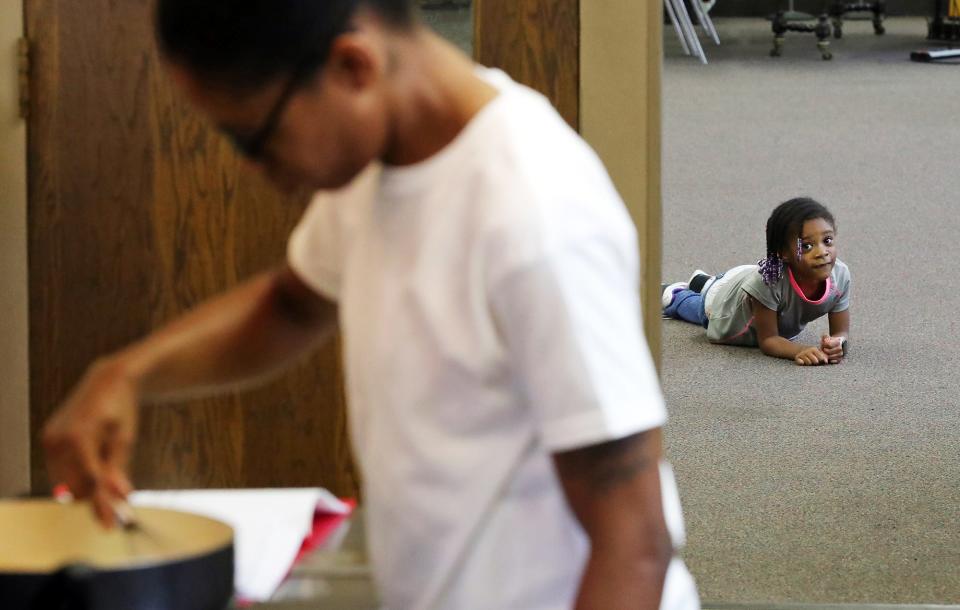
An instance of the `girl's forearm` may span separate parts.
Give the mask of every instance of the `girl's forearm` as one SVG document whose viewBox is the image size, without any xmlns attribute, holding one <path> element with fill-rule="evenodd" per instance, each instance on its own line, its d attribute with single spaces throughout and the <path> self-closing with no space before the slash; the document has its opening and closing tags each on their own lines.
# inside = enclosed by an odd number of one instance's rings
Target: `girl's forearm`
<svg viewBox="0 0 960 610">
<path fill-rule="evenodd" d="M 850 320 L 850 314 L 849 309 L 841 312 L 830 313 L 828 318 L 829 322 L 829 329 L 831 337 L 842 337 L 849 338 Z"/>
<path fill-rule="evenodd" d="M 804 345 L 795 343 L 783 337 L 777 336 L 772 336 L 760 341 L 759 346 L 762 352 L 768 356 L 792 360 L 803 351 L 813 346 Z"/>
</svg>

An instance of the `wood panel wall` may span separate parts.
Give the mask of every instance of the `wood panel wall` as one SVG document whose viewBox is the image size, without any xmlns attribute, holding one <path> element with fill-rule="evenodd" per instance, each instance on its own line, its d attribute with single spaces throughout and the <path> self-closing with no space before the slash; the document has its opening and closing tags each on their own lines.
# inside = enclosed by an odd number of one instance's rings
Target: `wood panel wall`
<svg viewBox="0 0 960 610">
<path fill-rule="evenodd" d="M 578 129 L 580 124 L 579 112 L 580 76 L 579 42 L 580 38 L 579 0 L 474 0 L 474 55 L 479 63 L 503 69 L 516 80 L 539 91 L 548 97 L 564 118 L 573 128 Z"/>
<path fill-rule="evenodd" d="M 26 0 L 26 25 L 34 56 L 29 148 L 29 262 L 31 398 L 31 428 L 33 435 L 94 358 L 117 348 L 258 271 L 275 266 L 283 260 L 286 239 L 305 202 L 281 197 L 240 166 L 230 147 L 185 105 L 163 73 L 154 49 L 149 0 L 61 2 L 54 0 Z M 135 484 L 143 488 L 323 485 L 344 496 L 358 493 L 345 434 L 346 423 L 337 345 L 330 346 L 289 376 L 251 394 L 145 409 L 134 468 Z M 47 486 L 42 456 L 36 448 L 32 455 L 32 483 L 37 492 Z"/>
</svg>

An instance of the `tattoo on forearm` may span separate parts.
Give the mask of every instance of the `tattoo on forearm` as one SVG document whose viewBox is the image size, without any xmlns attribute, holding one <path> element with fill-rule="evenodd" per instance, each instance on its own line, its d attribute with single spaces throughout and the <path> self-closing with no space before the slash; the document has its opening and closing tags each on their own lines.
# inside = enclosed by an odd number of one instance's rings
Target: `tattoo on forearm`
<svg viewBox="0 0 960 610">
<path fill-rule="evenodd" d="M 644 450 L 646 433 L 636 435 L 571 452 L 568 458 L 576 476 L 589 486 L 592 492 L 604 494 L 627 482 L 631 481 L 653 463 Z"/>
<path fill-rule="evenodd" d="M 636 456 L 630 460 L 606 465 L 602 468 L 598 468 L 593 484 L 594 489 L 601 494 L 609 491 L 619 485 L 635 478 L 637 474 L 644 470 L 650 462 L 641 456 Z"/>
</svg>

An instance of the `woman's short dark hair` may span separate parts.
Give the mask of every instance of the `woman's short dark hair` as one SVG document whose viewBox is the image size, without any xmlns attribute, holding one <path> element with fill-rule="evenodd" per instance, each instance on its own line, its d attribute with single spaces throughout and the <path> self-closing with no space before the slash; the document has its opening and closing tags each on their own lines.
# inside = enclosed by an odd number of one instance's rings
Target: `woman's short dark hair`
<svg viewBox="0 0 960 610">
<path fill-rule="evenodd" d="M 362 6 L 374 10 L 393 26 L 408 27 L 414 22 L 411 0 L 158 0 L 156 11 L 156 35 L 162 53 L 170 60 L 185 67 L 210 84 L 241 93 L 255 91 L 276 78 L 303 68 L 305 64 L 315 60 L 317 67 L 325 61 L 335 38 L 346 30 L 356 10 Z"/>
<path fill-rule="evenodd" d="M 824 205 L 809 197 L 799 197 L 787 201 L 777 206 L 770 215 L 766 225 L 766 246 L 768 255 L 779 254 L 793 245 L 787 242 L 793 237 L 799 237 L 805 222 L 819 218 L 826 220 L 832 227 L 837 228 L 833 215 Z"/>
</svg>

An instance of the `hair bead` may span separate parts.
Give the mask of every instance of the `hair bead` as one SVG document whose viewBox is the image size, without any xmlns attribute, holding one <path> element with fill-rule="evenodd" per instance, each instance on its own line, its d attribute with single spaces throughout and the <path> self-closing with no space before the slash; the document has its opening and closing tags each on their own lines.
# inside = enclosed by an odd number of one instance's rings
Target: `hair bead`
<svg viewBox="0 0 960 610">
<path fill-rule="evenodd" d="M 769 286 L 777 283 L 782 277 L 784 269 L 784 261 L 777 253 L 769 253 L 767 257 L 758 261 L 759 271 L 763 279 L 764 284 Z"/>
</svg>

